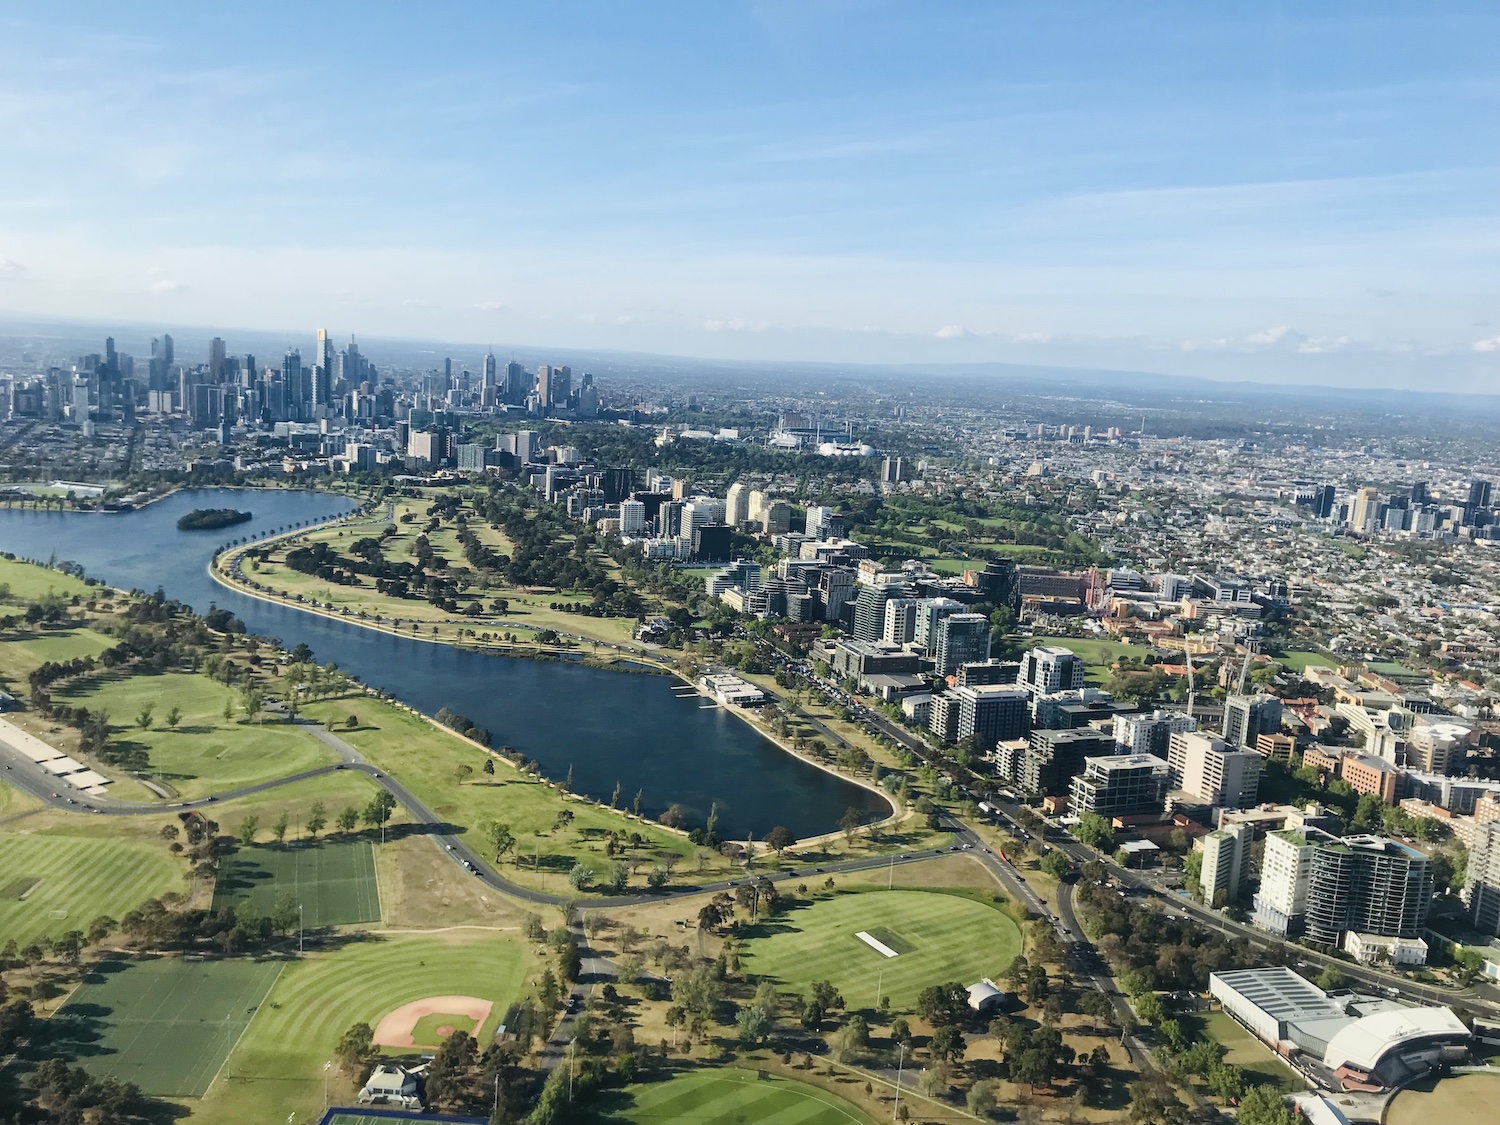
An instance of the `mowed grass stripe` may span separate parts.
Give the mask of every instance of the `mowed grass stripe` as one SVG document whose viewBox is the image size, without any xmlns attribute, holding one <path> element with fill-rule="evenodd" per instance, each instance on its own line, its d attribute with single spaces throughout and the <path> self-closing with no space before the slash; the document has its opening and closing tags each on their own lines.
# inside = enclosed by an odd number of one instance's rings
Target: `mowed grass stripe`
<svg viewBox="0 0 1500 1125">
<path fill-rule="evenodd" d="M 637 1123 L 676 1122 L 686 1125 L 742 1125 L 746 1122 L 765 1125 L 869 1125 L 870 1119 L 855 1107 L 832 1094 L 809 1085 L 785 1079 L 759 1079 L 739 1071 L 728 1069 L 685 1073 L 665 1083 L 631 1087 L 632 1105 L 611 1119 Z"/>
<path fill-rule="evenodd" d="M 181 888 L 183 867 L 161 844 L 96 837 L 73 837 L 57 835 L 0 836 L 0 871 L 15 877 L 41 880 L 23 900 L 0 900 L 0 935 L 23 946 L 39 937 L 56 938 L 71 930 L 86 930 L 90 922 L 102 913 L 117 919 L 150 898 Z"/>
<path fill-rule="evenodd" d="M 851 1009 L 874 1008 L 878 988 L 899 1008 L 911 1008 L 923 986 L 950 981 L 971 984 L 985 976 L 996 977 L 1023 948 L 1017 923 L 999 908 L 957 896 L 933 892 L 898 890 L 841 894 L 781 913 L 750 930 L 743 955 L 746 971 L 773 977 L 793 989 L 804 989 L 817 979 L 828 979 L 839 989 Z M 913 949 L 894 958 L 886 958 L 855 936 L 861 929 L 871 933 L 878 927 L 896 931 Z"/>
<path fill-rule="evenodd" d="M 94 1075 L 134 1082 L 147 1094 L 162 1097 L 202 1097 L 282 970 L 282 963 L 239 960 L 196 962 L 162 960 L 110 964 L 110 973 L 91 972 L 63 1010 L 87 1024 L 96 1040 L 77 1062 Z"/>
<path fill-rule="evenodd" d="M 231 908 L 248 899 L 259 913 L 270 913 L 279 894 L 286 893 L 302 904 L 304 925 L 314 927 L 379 921 L 381 916 L 372 845 L 367 839 L 326 838 L 316 843 L 240 847 L 223 861 L 214 899 L 215 908 Z"/>
<path fill-rule="evenodd" d="M 310 1117 L 323 1106 L 323 1063 L 330 1059 L 341 1036 L 355 1023 L 376 1023 L 388 1012 L 407 1003 L 435 995 L 471 995 L 491 1001 L 495 1007 L 478 1036 L 486 1044 L 511 1003 L 520 998 L 533 955 L 522 941 L 505 937 L 466 934 L 441 937 L 407 937 L 366 940 L 289 962 L 235 1049 L 224 1071 L 225 1081 L 216 1082 L 196 1112 L 204 1120 L 229 1125 L 284 1121 L 291 1110 Z"/>
</svg>

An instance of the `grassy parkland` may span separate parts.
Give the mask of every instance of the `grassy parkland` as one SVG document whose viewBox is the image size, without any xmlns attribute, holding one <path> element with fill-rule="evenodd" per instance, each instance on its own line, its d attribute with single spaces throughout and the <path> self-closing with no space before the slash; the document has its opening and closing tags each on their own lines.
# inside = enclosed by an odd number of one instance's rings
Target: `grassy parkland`
<svg viewBox="0 0 1500 1125">
<path fill-rule="evenodd" d="M 40 939 L 55 939 L 71 930 L 85 930 L 100 914 L 118 918 L 147 899 L 183 889 L 183 864 L 159 842 L 80 834 L 28 833 L 13 830 L 0 835 L 0 945 L 13 938 L 21 948 Z"/>
<path fill-rule="evenodd" d="M 833 983 L 852 1008 L 876 1009 L 882 994 L 898 1009 L 911 1008 L 923 987 L 952 980 L 970 985 L 985 977 L 998 978 L 1022 949 L 1022 934 L 1016 921 L 1000 905 L 946 893 L 899 889 L 846 892 L 791 909 L 748 927 L 742 960 L 748 972 L 772 978 L 785 987 L 800 991 L 823 979 Z M 886 956 L 856 935 L 864 931 L 898 953 L 895 957 Z"/>
<path fill-rule="evenodd" d="M 44 1046 L 49 1055 L 77 1060 L 92 1076 L 134 1083 L 147 1095 L 162 1098 L 197 1098 L 203 1095 L 251 1022 L 284 965 L 275 959 L 196 960 L 161 958 L 144 960 L 104 960 L 93 967 L 69 1001 L 49 1024 Z"/>
<path fill-rule="evenodd" d="M 782 1125 L 874 1125 L 869 1115 L 825 1090 L 799 1081 L 730 1068 L 686 1072 L 661 1083 L 635 1085 L 602 1098 L 592 1122 L 627 1122 L 633 1125 L 687 1125 L 705 1122 L 767 1122 Z"/>
</svg>

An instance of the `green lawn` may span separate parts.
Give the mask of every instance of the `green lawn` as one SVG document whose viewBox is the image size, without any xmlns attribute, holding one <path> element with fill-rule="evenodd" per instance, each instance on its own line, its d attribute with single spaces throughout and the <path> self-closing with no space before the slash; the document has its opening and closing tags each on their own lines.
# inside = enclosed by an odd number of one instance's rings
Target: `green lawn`
<svg viewBox="0 0 1500 1125">
<path fill-rule="evenodd" d="M 1286 670 L 1300 674 L 1305 672 L 1309 667 L 1316 666 L 1332 668 L 1338 666 L 1336 659 L 1321 652 L 1301 650 L 1294 650 L 1285 652 L 1274 657 Z"/>
<path fill-rule="evenodd" d="M 380 921 L 381 913 L 372 846 L 368 840 L 334 838 L 281 845 L 269 844 L 240 847 L 223 859 L 216 879 L 213 905 L 217 909 L 249 900 L 261 914 L 269 914 L 279 894 L 288 893 L 302 905 L 302 923 L 308 928 Z"/>
<path fill-rule="evenodd" d="M 84 628 L 28 629 L 9 631 L 0 640 L 0 682 L 5 682 L 12 694 L 30 695 L 25 684 L 29 673 L 46 662 L 62 662 L 86 656 L 96 657 L 115 644 L 114 640 Z"/>
<path fill-rule="evenodd" d="M 871 1119 L 856 1107 L 817 1087 L 778 1077 L 758 1078 L 756 1074 L 731 1068 L 689 1071 L 664 1082 L 631 1086 L 619 1094 L 605 1094 L 604 1115 L 594 1117 L 595 1121 L 628 1122 L 638 1125 L 734 1125 L 739 1122 L 772 1125 L 871 1125 Z"/>
<path fill-rule="evenodd" d="M 355 1023 L 376 1023 L 387 1013 L 406 1004 L 436 995 L 470 995 L 494 1002 L 493 1014 L 480 1031 L 481 1043 L 487 1043 L 510 1005 L 520 998 L 532 962 L 527 946 L 517 937 L 456 932 L 448 935 L 368 940 L 327 952 L 318 952 L 288 964 L 228 1062 L 223 1077 L 193 1109 L 192 1120 L 210 1125 L 256 1125 L 284 1121 L 295 1111 L 299 1120 L 312 1116 L 323 1104 L 324 1063 L 330 1060 L 339 1038 Z M 353 1091 L 335 1080 L 334 1103 L 352 1097 Z"/>
<path fill-rule="evenodd" d="M 187 673 L 90 677 L 57 694 L 60 701 L 108 712 L 114 729 L 113 741 L 142 744 L 150 759 L 149 776 L 171 786 L 184 797 L 194 798 L 292 774 L 334 762 L 338 756 L 304 730 L 285 723 L 243 721 L 239 693 L 204 675 Z M 148 704 L 153 710 L 151 728 L 141 729 L 136 720 Z M 181 720 L 175 729 L 167 727 L 166 718 L 173 705 L 181 709 Z M 140 799 L 152 799 L 145 790 L 120 795 Z M 119 780 L 121 772 L 104 765 L 101 771 Z M 226 702 L 235 709 L 236 718 L 223 718 Z"/>
<path fill-rule="evenodd" d="M 75 595 L 86 601 L 92 597 L 109 597 L 113 591 L 96 586 L 91 587 L 81 580 L 51 569 L 14 560 L 0 558 L 0 584 L 9 588 L 9 597 L 12 602 L 28 602 L 40 600 L 50 592 L 70 599 Z"/>
<path fill-rule="evenodd" d="M 147 1095 L 171 1098 L 202 1097 L 283 969 L 283 961 L 242 959 L 197 961 L 160 958 L 142 961 L 108 961 L 87 973 L 84 982 L 50 1024 L 43 1046 L 48 1055 L 73 1059 L 94 1075 L 136 1083 Z"/>
<path fill-rule="evenodd" d="M 83 930 L 102 913 L 117 919 L 149 898 L 174 890 L 184 890 L 184 864 L 169 853 L 164 843 L 78 835 L 23 835 L 10 830 L 0 834 L 0 942 L 13 938 L 22 946 L 39 937 L 55 938 L 73 929 Z"/>
<path fill-rule="evenodd" d="M 1105 668 L 1124 657 L 1144 657 L 1151 652 L 1150 647 L 1097 638 L 1035 637 L 1026 640 L 1024 646 L 1028 649 L 1039 646 L 1055 646 L 1069 649 L 1083 659 L 1090 668 Z"/>
<path fill-rule="evenodd" d="M 913 890 L 896 890 L 841 894 L 781 913 L 749 929 L 743 959 L 747 972 L 773 977 L 790 988 L 805 989 L 815 980 L 828 979 L 841 991 L 850 1010 L 876 1008 L 878 989 L 890 997 L 893 1007 L 910 1010 L 924 986 L 954 981 L 969 985 L 987 976 L 996 979 L 1022 950 L 1021 932 L 1015 921 L 998 906 L 953 895 Z M 889 931 L 910 951 L 889 959 L 855 936 L 858 932 Z"/>
<path fill-rule="evenodd" d="M 1271 1084 L 1287 1092 L 1294 1092 L 1306 1089 L 1307 1085 L 1292 1068 L 1283 1062 L 1269 1049 L 1223 1011 L 1212 1011 L 1203 1016 L 1203 1031 L 1226 1048 L 1225 1061 L 1241 1067 L 1253 1084 Z"/>
<path fill-rule="evenodd" d="M 473 831 L 489 819 L 510 824 L 518 845 L 499 870 L 509 878 L 558 891 L 566 890 L 564 875 L 578 859 L 602 873 L 608 861 L 604 854 L 604 833 L 612 829 L 625 835 L 639 831 L 651 852 L 671 851 L 690 858 L 696 848 L 685 838 L 662 830 L 649 821 L 630 820 L 618 813 L 581 801 L 564 799 L 557 790 L 498 761 L 493 776 L 482 773 L 487 754 L 411 713 L 366 698 L 305 705 L 303 714 L 320 719 L 341 718 L 353 710 L 365 721 L 359 729 L 337 733 L 410 789 L 440 817 Z M 547 884 L 529 869 L 532 855 L 539 855 L 552 874 Z M 553 830 L 559 812 L 566 809 L 575 816 L 570 825 Z M 473 773 L 463 784 L 455 779 L 455 769 L 466 764 Z M 643 886 L 644 867 L 634 885 Z"/>
</svg>

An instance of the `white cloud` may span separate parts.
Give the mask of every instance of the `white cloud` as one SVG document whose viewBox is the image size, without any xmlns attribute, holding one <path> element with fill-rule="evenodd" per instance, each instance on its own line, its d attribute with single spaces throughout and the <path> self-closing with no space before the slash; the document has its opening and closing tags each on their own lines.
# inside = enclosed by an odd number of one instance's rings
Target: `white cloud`
<svg viewBox="0 0 1500 1125">
<path fill-rule="evenodd" d="M 936 338 L 947 340 L 963 338 L 972 335 L 963 326 L 950 324 L 942 327 L 937 330 L 935 334 Z"/>
<path fill-rule="evenodd" d="M 155 294 L 166 294 L 186 291 L 188 287 L 184 282 L 174 279 L 163 279 L 153 283 L 150 287 L 150 291 Z"/>
<path fill-rule="evenodd" d="M 706 332 L 763 332 L 770 328 L 769 323 L 736 318 L 732 319 L 709 319 L 704 321 L 703 327 Z"/>
<path fill-rule="evenodd" d="M 510 311 L 510 306 L 503 302 L 498 300 L 488 300 L 472 305 L 473 309 L 479 311 L 497 312 Z"/>
<path fill-rule="evenodd" d="M 420 309 L 429 309 L 434 307 L 433 303 L 424 299 L 416 298 L 407 298 L 402 301 L 402 306 L 407 308 Z"/>
<path fill-rule="evenodd" d="M 1245 344 L 1252 346 L 1272 346 L 1282 341 L 1293 330 L 1287 325 L 1279 325 L 1245 337 Z"/>
<path fill-rule="evenodd" d="M 25 266 L 14 259 L 8 257 L 0 256 L 0 275 L 15 275 L 28 272 Z"/>
<path fill-rule="evenodd" d="M 1472 350 L 1476 352 L 1495 352 L 1500 351 L 1500 336 L 1495 336 L 1473 342 Z"/>
</svg>

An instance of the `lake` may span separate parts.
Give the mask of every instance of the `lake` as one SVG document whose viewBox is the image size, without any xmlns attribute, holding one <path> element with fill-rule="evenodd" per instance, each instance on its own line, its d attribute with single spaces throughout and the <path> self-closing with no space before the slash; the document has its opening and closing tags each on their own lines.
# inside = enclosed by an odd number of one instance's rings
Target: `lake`
<svg viewBox="0 0 1500 1125">
<path fill-rule="evenodd" d="M 35 559 L 77 562 L 92 576 L 119 588 L 163 592 L 201 612 L 216 604 L 242 618 L 250 632 L 277 637 L 286 648 L 305 642 L 322 664 L 331 661 L 431 716 L 444 706 L 492 732 L 495 745 L 509 745 L 539 762 L 549 777 L 562 778 L 572 769 L 574 791 L 607 801 L 618 781 L 627 796 L 644 791 L 643 811 L 655 816 L 675 802 L 682 805 L 692 826 L 701 826 L 717 801 L 721 834 L 729 838 L 760 837 L 780 823 L 801 838 L 832 830 L 851 805 L 868 817 L 887 816 L 890 807 L 879 796 L 783 752 L 740 719 L 696 696 L 681 700 L 671 690 L 682 683 L 674 677 L 619 673 L 575 664 L 494 656 L 394 636 L 241 595 L 210 579 L 206 567 L 216 548 L 233 540 L 258 537 L 288 526 L 332 518 L 356 507 L 348 498 L 308 491 L 199 489 L 182 491 L 138 511 L 113 514 L 0 510 L 0 550 Z M 220 531 L 179 531 L 175 521 L 194 507 L 251 510 L 254 519 Z"/>
</svg>

